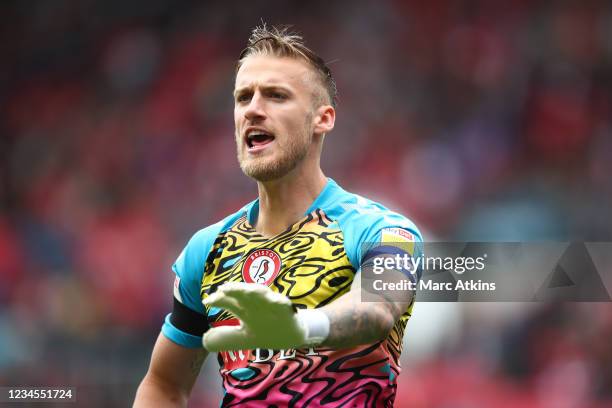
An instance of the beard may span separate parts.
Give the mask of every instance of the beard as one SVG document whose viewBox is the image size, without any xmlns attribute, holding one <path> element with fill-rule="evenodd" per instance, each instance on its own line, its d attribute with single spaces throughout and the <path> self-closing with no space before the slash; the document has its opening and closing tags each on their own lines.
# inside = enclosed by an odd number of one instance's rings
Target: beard
<svg viewBox="0 0 612 408">
<path fill-rule="evenodd" d="M 238 146 L 238 159 L 240 167 L 244 174 L 258 181 L 265 182 L 279 179 L 292 171 L 306 156 L 310 147 L 312 129 L 305 125 L 301 130 L 300 134 L 289 137 L 281 144 L 276 139 L 277 146 L 275 146 L 277 151 L 272 157 L 248 158 L 246 153 Z M 236 139 L 238 143 L 242 143 L 242 139 L 237 135 Z M 307 118 L 307 123 L 310 123 L 311 118 Z"/>
</svg>

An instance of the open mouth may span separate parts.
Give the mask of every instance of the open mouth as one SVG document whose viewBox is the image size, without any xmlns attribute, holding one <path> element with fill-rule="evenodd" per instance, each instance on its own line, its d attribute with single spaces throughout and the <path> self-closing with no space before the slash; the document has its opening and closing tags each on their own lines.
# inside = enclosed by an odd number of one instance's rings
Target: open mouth
<svg viewBox="0 0 612 408">
<path fill-rule="evenodd" d="M 247 145 L 249 149 L 256 149 L 261 148 L 266 145 L 270 143 L 274 140 L 274 136 L 272 134 L 259 130 L 252 130 L 247 133 L 246 140 Z"/>
</svg>

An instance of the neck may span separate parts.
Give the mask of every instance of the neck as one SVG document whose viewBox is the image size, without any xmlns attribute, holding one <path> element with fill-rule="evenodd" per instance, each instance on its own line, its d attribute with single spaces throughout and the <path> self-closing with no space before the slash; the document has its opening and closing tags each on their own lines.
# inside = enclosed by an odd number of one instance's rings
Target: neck
<svg viewBox="0 0 612 408">
<path fill-rule="evenodd" d="M 258 182 L 259 202 L 259 211 L 256 230 L 265 237 L 269 237 L 277 235 L 302 218 L 307 210 L 326 185 L 327 180 L 319 166 L 314 170 L 307 170 L 297 168 L 280 179 L 266 182 Z"/>
</svg>

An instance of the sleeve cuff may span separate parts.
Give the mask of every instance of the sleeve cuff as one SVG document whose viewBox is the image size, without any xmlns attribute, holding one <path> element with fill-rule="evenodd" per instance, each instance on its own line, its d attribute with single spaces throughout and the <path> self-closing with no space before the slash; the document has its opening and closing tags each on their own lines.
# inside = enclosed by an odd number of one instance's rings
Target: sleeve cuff
<svg viewBox="0 0 612 408">
<path fill-rule="evenodd" d="M 171 314 L 168 314 L 165 319 L 164 323 L 162 327 L 162 332 L 164 336 L 175 343 L 184 347 L 191 348 L 202 348 L 202 337 L 189 334 L 182 331 L 177 328 L 170 323 L 170 318 Z"/>
</svg>

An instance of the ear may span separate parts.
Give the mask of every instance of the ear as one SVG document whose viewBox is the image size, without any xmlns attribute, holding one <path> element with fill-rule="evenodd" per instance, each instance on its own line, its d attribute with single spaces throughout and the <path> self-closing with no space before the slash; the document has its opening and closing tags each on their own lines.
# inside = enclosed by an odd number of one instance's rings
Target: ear
<svg viewBox="0 0 612 408">
<path fill-rule="evenodd" d="M 335 120 L 335 110 L 332 106 L 328 105 L 324 105 L 319 107 L 316 111 L 313 119 L 314 125 L 314 134 L 325 134 L 329 132 L 334 128 Z"/>
</svg>

